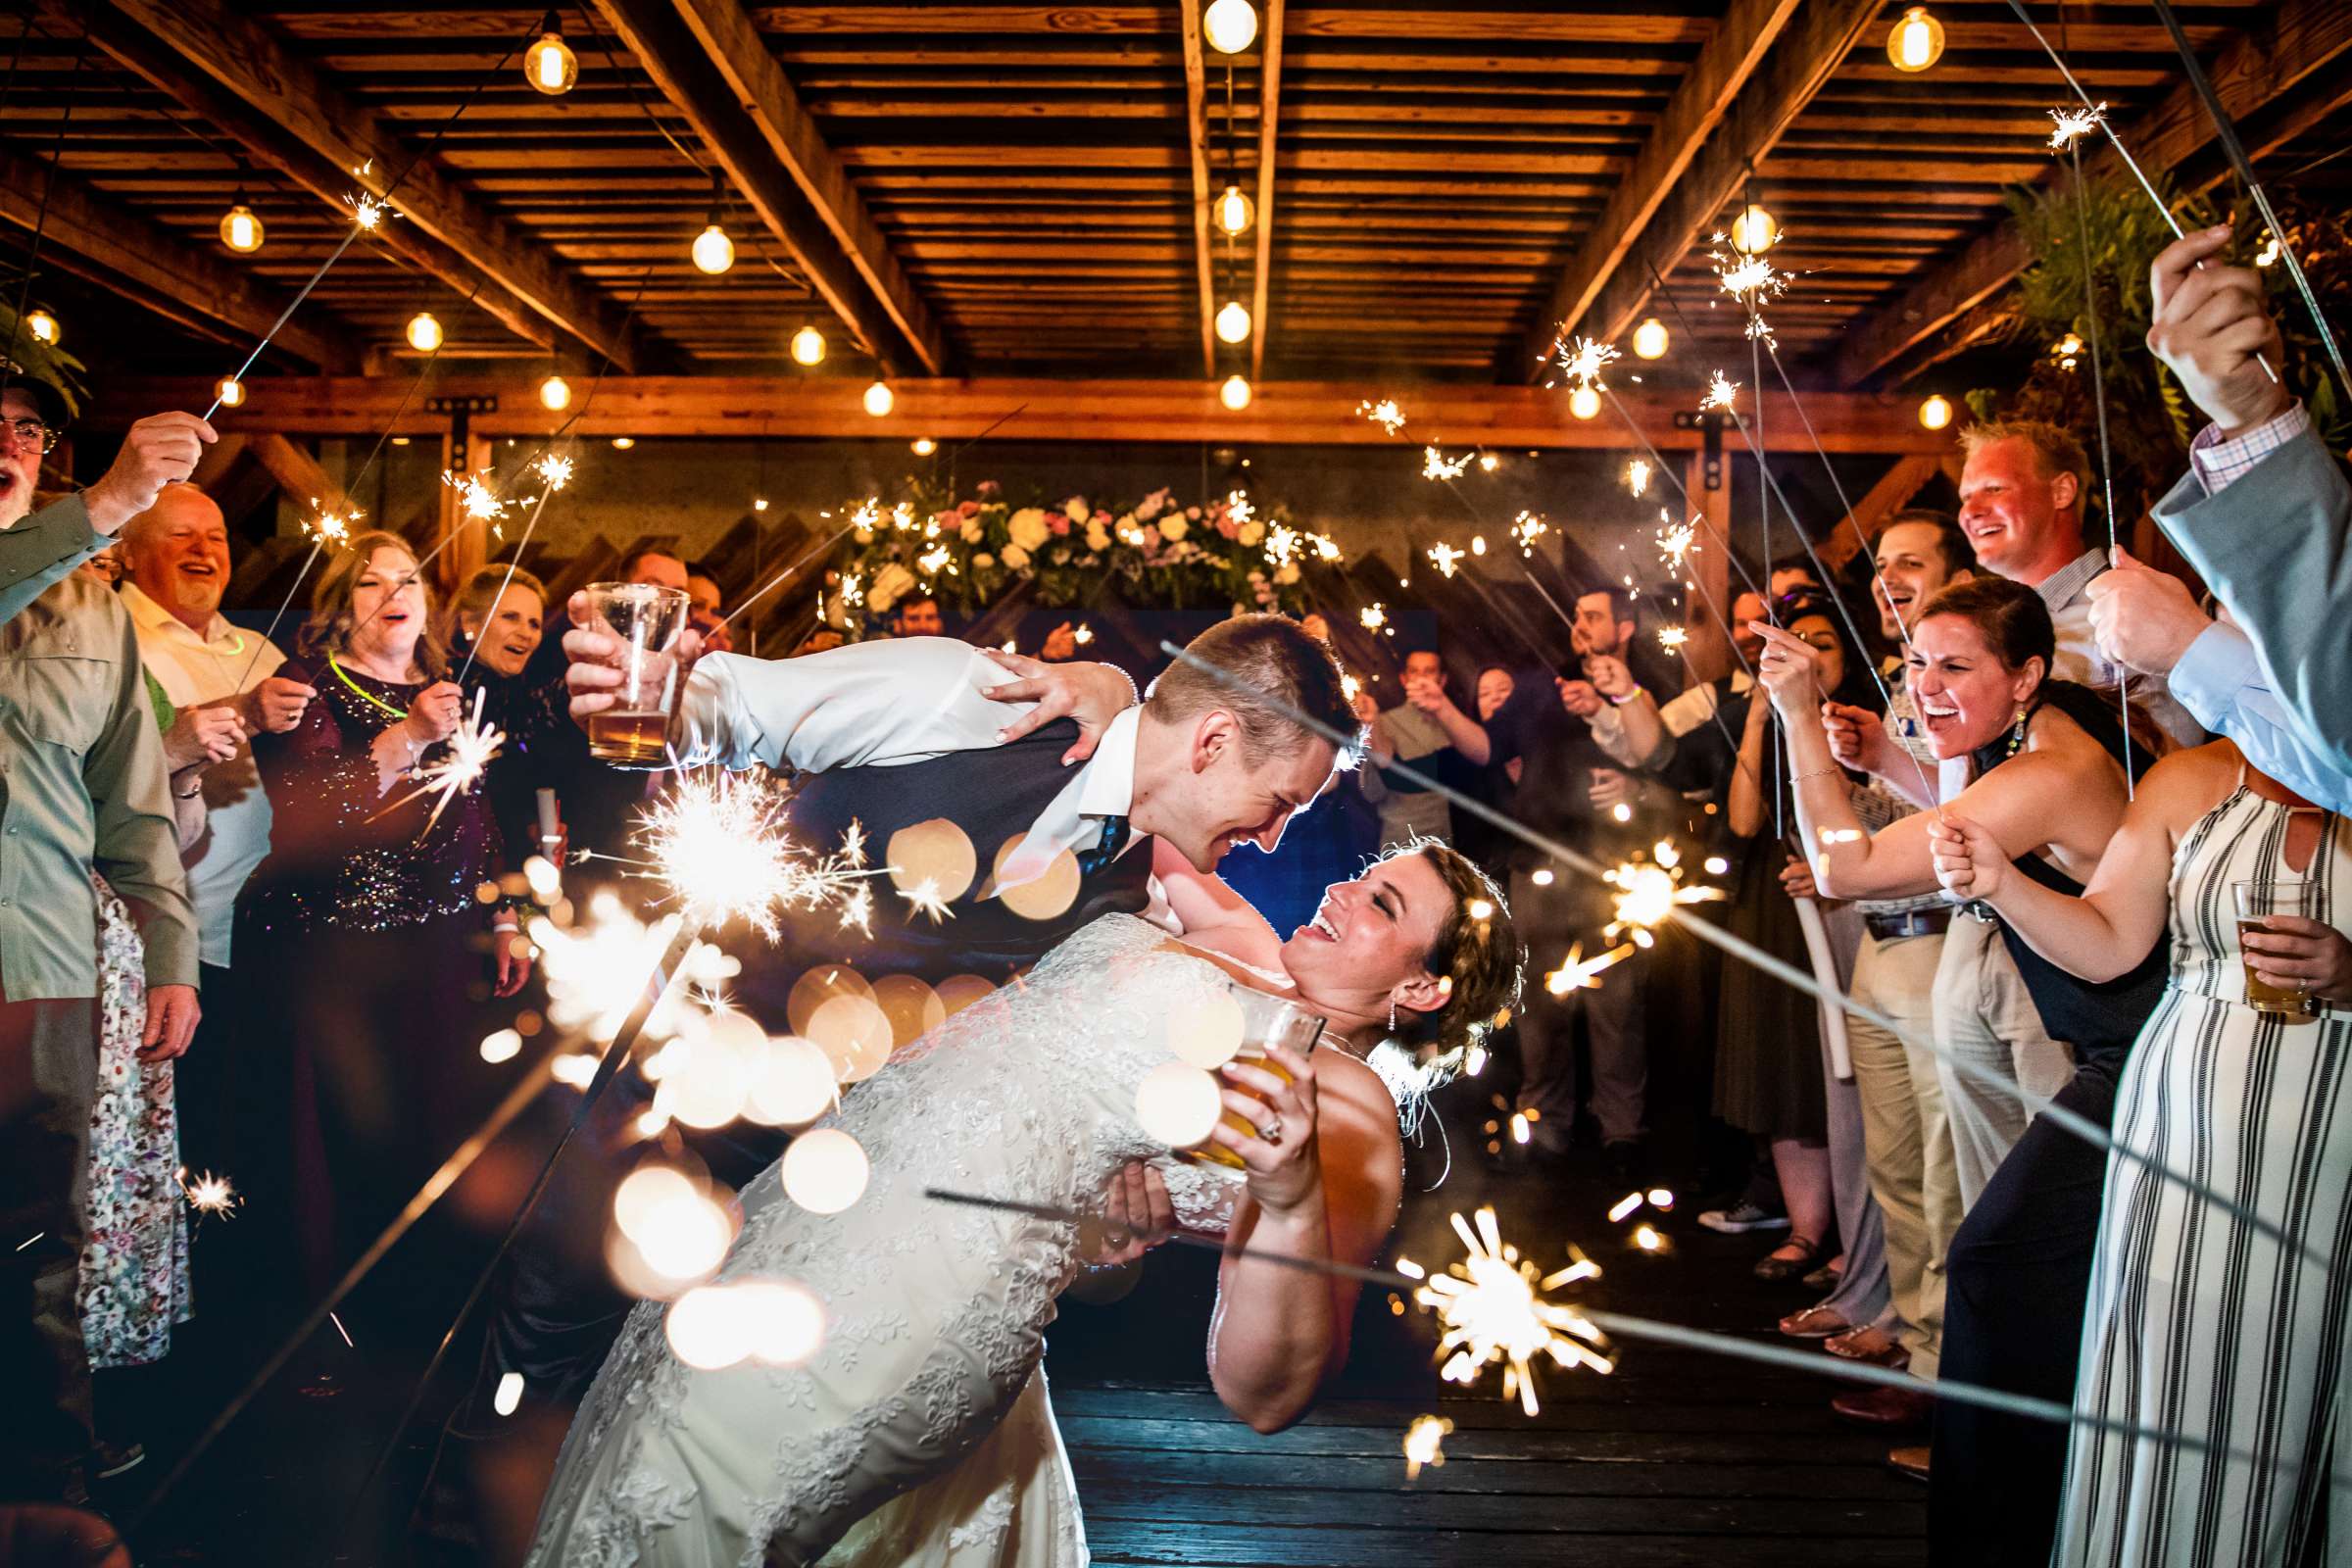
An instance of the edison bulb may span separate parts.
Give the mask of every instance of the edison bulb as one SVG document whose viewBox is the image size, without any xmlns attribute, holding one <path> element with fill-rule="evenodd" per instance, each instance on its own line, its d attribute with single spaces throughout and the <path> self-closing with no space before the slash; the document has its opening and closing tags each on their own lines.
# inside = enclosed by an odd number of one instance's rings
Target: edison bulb
<svg viewBox="0 0 2352 1568">
<path fill-rule="evenodd" d="M 634 437 L 624 436 L 617 436 L 612 438 L 611 444 L 614 450 L 625 451 L 632 449 L 636 443 Z"/>
<path fill-rule="evenodd" d="M 576 57 L 558 31 L 550 28 L 524 52 L 523 67 L 526 79 L 534 90 L 549 96 L 560 96 L 569 91 L 577 80 L 578 68 Z"/>
<path fill-rule="evenodd" d="M 1241 344 L 1249 339 L 1252 325 L 1250 312 L 1239 300 L 1229 302 L 1219 310 L 1214 319 L 1215 334 L 1220 340 L 1229 344 Z"/>
<path fill-rule="evenodd" d="M 1220 401 L 1227 410 L 1237 412 L 1247 409 L 1252 401 L 1252 390 L 1248 380 L 1238 372 L 1227 378 L 1220 388 Z"/>
<path fill-rule="evenodd" d="M 1248 48 L 1256 39 L 1259 24 L 1257 13 L 1249 0 L 1213 0 L 1202 16 L 1203 32 L 1209 45 L 1220 53 L 1237 54 Z"/>
<path fill-rule="evenodd" d="M 1899 71 L 1910 73 L 1924 72 L 1934 66 L 1943 51 L 1946 37 L 1941 24 L 1921 5 L 1908 8 L 1889 32 L 1886 48 L 1890 63 Z"/>
<path fill-rule="evenodd" d="M 823 335 L 812 325 L 804 324 L 791 338 L 790 351 L 795 362 L 806 367 L 812 367 L 822 362 L 827 351 Z"/>
<path fill-rule="evenodd" d="M 1238 236 L 1249 231 L 1255 220 L 1254 201 L 1236 184 L 1229 184 L 1216 200 L 1212 212 L 1213 220 L 1220 231 L 1229 236 Z"/>
<path fill-rule="evenodd" d="M 246 390 L 242 382 L 234 376 L 220 378 L 216 387 L 216 397 L 222 407 L 233 409 L 242 406 L 246 399 Z"/>
<path fill-rule="evenodd" d="M 885 381 L 877 379 L 864 390 L 862 401 L 864 411 L 870 416 L 877 417 L 888 416 L 895 405 L 895 393 Z"/>
<path fill-rule="evenodd" d="M 1637 327 L 1632 338 L 1632 346 L 1637 357 L 1645 360 L 1655 360 L 1664 356 L 1668 350 L 1670 340 L 1668 330 L 1662 321 L 1653 316 L 1642 320 Z"/>
<path fill-rule="evenodd" d="M 539 388 L 539 398 L 545 408 L 553 412 L 560 412 L 567 408 L 571 400 L 571 390 L 567 382 L 561 375 L 551 374 L 542 381 Z"/>
<path fill-rule="evenodd" d="M 735 258 L 735 248 L 730 238 L 718 223 L 712 222 L 695 238 L 691 248 L 692 259 L 698 270 L 707 274 L 715 275 L 724 273 L 732 268 Z"/>
<path fill-rule="evenodd" d="M 422 353 L 430 353 L 438 349 L 444 341 L 443 329 L 435 317 L 429 312 L 419 312 L 408 321 L 406 328 L 406 338 L 412 348 Z"/>
<path fill-rule="evenodd" d="M 222 244 L 233 252 L 249 254 L 261 248 L 265 239 L 265 226 L 256 213 L 240 199 L 221 219 L 219 231 Z"/>
<path fill-rule="evenodd" d="M 929 457 L 937 451 L 937 442 L 928 436 L 915 439 L 910 445 L 911 452 L 918 457 Z"/>
<path fill-rule="evenodd" d="M 1768 210 L 1759 205 L 1748 205 L 1734 220 L 1731 231 L 1733 243 L 1738 250 L 1747 255 L 1756 255 L 1770 248 L 1780 236 L 1777 221 Z"/>
<path fill-rule="evenodd" d="M 1572 392 L 1569 404 L 1571 415 L 1580 419 L 1592 419 L 1598 414 L 1600 407 L 1600 397 L 1598 392 L 1591 386 L 1580 386 Z"/>
<path fill-rule="evenodd" d="M 1921 404 L 1918 416 L 1922 427 L 1932 431 L 1941 430 L 1949 425 L 1954 415 L 1953 405 L 1942 394 L 1933 394 Z"/>
<path fill-rule="evenodd" d="M 24 317 L 24 328 L 34 341 L 53 346 L 62 340 L 62 326 L 56 318 L 44 309 L 35 309 Z"/>
</svg>

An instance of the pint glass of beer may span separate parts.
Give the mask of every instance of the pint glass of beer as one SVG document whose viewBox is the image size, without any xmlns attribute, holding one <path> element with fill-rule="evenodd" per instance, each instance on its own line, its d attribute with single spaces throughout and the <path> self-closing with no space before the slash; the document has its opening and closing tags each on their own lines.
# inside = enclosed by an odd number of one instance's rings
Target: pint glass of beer
<svg viewBox="0 0 2352 1568">
<path fill-rule="evenodd" d="M 2260 981 L 2242 944 L 2247 933 L 2262 930 L 2269 915 L 2292 915 L 2319 921 L 2327 920 L 2322 885 L 2309 880 L 2290 879 L 2268 882 L 2240 881 L 2231 884 L 2245 977 L 2247 1004 L 2258 1010 L 2281 1015 L 2290 1021 L 2317 1018 L 2317 1005 L 2308 990 L 2289 990 Z"/>
<path fill-rule="evenodd" d="M 1299 1055 L 1311 1052 L 1325 1025 L 1325 1020 L 1294 1002 L 1233 982 L 1230 991 L 1241 1010 L 1243 1029 L 1241 1045 L 1233 1059 L 1261 1069 L 1288 1083 L 1290 1075 L 1266 1054 L 1268 1045 L 1277 1045 Z M 1239 1170 L 1245 1168 L 1241 1156 L 1212 1140 L 1187 1152 L 1198 1159 Z M 1220 1118 L 1226 1126 L 1246 1136 L 1258 1137 L 1259 1127 L 1228 1109 Z M 1246 1095 L 1250 1092 L 1238 1085 L 1224 1084 Z"/>
<path fill-rule="evenodd" d="M 652 766 L 664 760 L 669 721 L 678 694 L 681 672 L 674 649 L 688 621 L 690 602 L 685 591 L 653 584 L 602 582 L 586 588 L 595 627 L 618 639 L 623 646 L 615 662 L 623 677 L 612 708 L 588 716 L 591 755 L 620 765 Z"/>
</svg>

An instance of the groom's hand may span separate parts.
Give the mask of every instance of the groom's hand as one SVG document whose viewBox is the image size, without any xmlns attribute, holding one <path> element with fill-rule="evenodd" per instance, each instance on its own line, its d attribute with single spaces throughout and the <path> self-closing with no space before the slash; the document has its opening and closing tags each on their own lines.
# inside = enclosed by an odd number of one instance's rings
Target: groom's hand
<svg viewBox="0 0 2352 1568">
<path fill-rule="evenodd" d="M 1049 664 L 1035 659 L 985 648 L 978 651 L 1017 678 L 983 690 L 988 699 L 1007 703 L 1034 702 L 1037 706 L 1009 721 L 997 737 L 999 744 L 1011 743 L 1059 718 L 1069 715 L 1079 724 L 1080 735 L 1062 757 L 1064 766 L 1091 758 L 1109 722 L 1137 700 L 1133 682 L 1114 666 L 1097 662 L 1069 662 Z"/>
<path fill-rule="evenodd" d="M 584 726 L 589 716 L 612 707 L 622 678 L 620 663 L 626 647 L 621 639 L 598 626 L 585 592 L 572 594 L 566 609 L 573 627 L 564 635 L 563 645 L 567 661 L 565 679 L 571 717 Z M 684 675 L 705 651 L 702 635 L 690 627 L 682 631 L 674 650 Z"/>
<path fill-rule="evenodd" d="M 1082 1231 L 1081 1248 L 1093 1267 L 1111 1267 L 1133 1262 L 1163 1241 L 1176 1227 L 1176 1216 L 1163 1180 L 1155 1167 L 1134 1160 L 1112 1176 L 1106 1189 L 1104 1216 L 1099 1227 Z"/>
</svg>

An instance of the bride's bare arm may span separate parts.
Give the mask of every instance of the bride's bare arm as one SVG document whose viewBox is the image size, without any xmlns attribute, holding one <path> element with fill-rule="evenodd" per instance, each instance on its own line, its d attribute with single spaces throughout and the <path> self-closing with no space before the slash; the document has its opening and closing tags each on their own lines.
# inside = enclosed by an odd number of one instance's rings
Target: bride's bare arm
<svg viewBox="0 0 2352 1568">
<path fill-rule="evenodd" d="M 1305 1097 L 1277 1097 L 1272 1078 L 1246 1066 L 1233 1076 L 1270 1102 L 1312 1105 L 1313 1139 L 1286 1170 L 1272 1166 L 1271 1147 L 1246 1138 L 1227 1144 L 1252 1163 L 1250 1190 L 1236 1205 L 1208 1345 L 1208 1370 L 1221 1402 L 1260 1433 L 1281 1430 L 1308 1409 L 1324 1381 L 1345 1363 L 1359 1283 L 1242 1252 L 1366 1265 L 1374 1258 L 1395 1223 L 1401 1193 L 1401 1157 L 1394 1103 L 1378 1078 L 1361 1061 L 1325 1052 L 1316 1054 Z M 1296 1147 L 1299 1130 L 1286 1123 L 1284 1143 Z"/>
<path fill-rule="evenodd" d="M 1153 871 L 1182 929 L 1186 945 L 1210 950 L 1257 969 L 1280 970 L 1282 939 L 1259 912 L 1212 872 L 1200 872 L 1160 839 L 1152 840 Z"/>
</svg>

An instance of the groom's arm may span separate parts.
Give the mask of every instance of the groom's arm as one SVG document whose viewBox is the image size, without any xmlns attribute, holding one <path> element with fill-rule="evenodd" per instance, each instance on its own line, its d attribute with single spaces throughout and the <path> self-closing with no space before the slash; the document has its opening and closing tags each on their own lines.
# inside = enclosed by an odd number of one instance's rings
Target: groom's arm
<svg viewBox="0 0 2352 1568">
<path fill-rule="evenodd" d="M 821 771 L 842 766 L 904 764 L 956 751 L 989 749 L 998 744 L 1009 710 L 983 694 L 1006 675 L 971 646 L 949 638 L 906 638 L 862 643 L 794 659 L 762 660 L 732 654 L 710 654 L 696 662 L 679 704 L 680 758 L 740 768 L 758 760 L 772 767 Z"/>
</svg>

